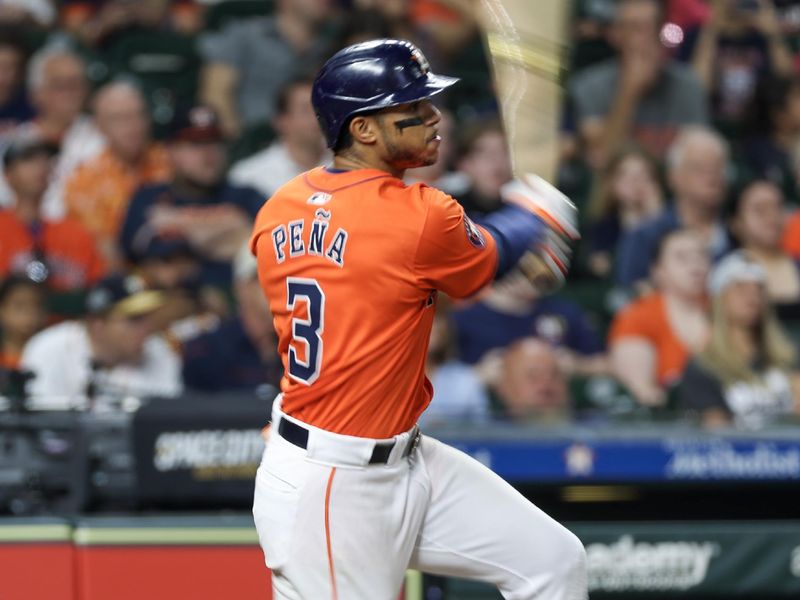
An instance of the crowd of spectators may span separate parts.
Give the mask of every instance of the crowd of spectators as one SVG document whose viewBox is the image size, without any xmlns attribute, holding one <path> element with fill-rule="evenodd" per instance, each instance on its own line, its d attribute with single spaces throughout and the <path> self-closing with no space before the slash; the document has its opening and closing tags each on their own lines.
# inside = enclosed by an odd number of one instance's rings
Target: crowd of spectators
<svg viewBox="0 0 800 600">
<path fill-rule="evenodd" d="M 441 100 L 443 140 L 437 164 L 407 172 L 407 181 L 431 184 L 454 196 L 476 222 L 502 205 L 502 186 L 512 178 L 511 161 L 471 0 L 63 0 L 0 2 L 0 370 L 29 372 L 30 407 L 109 411 L 136 396 L 174 397 L 194 393 L 256 393 L 279 386 L 282 369 L 270 317 L 246 243 L 258 208 L 285 182 L 330 160 L 310 102 L 312 78 L 324 59 L 348 43 L 389 36 L 411 39 L 425 51 L 435 71 L 461 76 L 463 82 Z M 425 367 L 436 391 L 425 424 L 508 422 L 565 424 L 589 414 L 679 415 L 710 426 L 756 427 L 800 413 L 800 210 L 800 5 L 782 0 L 576 0 L 565 80 L 559 182 L 580 207 L 583 236 L 570 279 L 561 293 L 543 298 L 525 278 L 513 273 L 467 302 L 439 301 Z M 626 398 L 625 408 L 610 406 L 611 398 Z"/>
</svg>

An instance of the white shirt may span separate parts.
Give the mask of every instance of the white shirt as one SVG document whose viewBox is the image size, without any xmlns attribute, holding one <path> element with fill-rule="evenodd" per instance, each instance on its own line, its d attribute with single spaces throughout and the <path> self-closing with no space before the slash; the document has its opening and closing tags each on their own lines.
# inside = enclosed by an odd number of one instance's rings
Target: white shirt
<svg viewBox="0 0 800 600">
<path fill-rule="evenodd" d="M 47 219 L 56 220 L 63 218 L 66 214 L 66 208 L 64 204 L 63 195 L 64 188 L 68 179 L 79 165 L 100 153 L 105 148 L 105 140 L 95 126 L 91 118 L 83 115 L 77 117 L 65 134 L 61 142 L 60 150 L 55 162 L 48 187 L 43 200 L 41 210 L 41 216 Z M 0 208 L 13 206 L 15 202 L 12 191 L 9 187 L 2 170 L 0 170 Z M 5 136 L 24 135 L 26 131 L 36 131 L 35 122 L 29 121 L 6 133 Z"/>
<path fill-rule="evenodd" d="M 285 145 L 277 140 L 265 149 L 235 163 L 232 167 L 229 174 L 229 180 L 236 185 L 253 187 L 267 198 L 271 197 L 277 189 L 289 181 L 307 170 L 298 164 L 291 158 Z M 320 166 L 328 161 L 329 157 L 326 153 L 320 161 Z"/>
<path fill-rule="evenodd" d="M 127 397 L 176 397 L 182 393 L 181 369 L 181 359 L 163 339 L 157 336 L 151 336 L 145 341 L 142 361 L 135 365 L 122 365 L 107 369 L 93 370 L 91 347 L 85 324 L 77 321 L 68 321 L 48 328 L 31 338 L 24 349 L 21 361 L 21 368 L 35 373 L 35 378 L 28 383 L 29 407 L 34 409 L 61 410 L 86 407 L 86 393 L 90 378 L 94 378 L 97 393 L 95 406 L 106 406 L 113 400 L 119 401 Z"/>
</svg>

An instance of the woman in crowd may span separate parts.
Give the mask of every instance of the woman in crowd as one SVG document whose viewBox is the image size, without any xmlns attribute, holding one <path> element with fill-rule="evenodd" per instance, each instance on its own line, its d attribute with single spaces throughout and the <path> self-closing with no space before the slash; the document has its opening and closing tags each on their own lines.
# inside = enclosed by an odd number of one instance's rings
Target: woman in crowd
<svg viewBox="0 0 800 600">
<path fill-rule="evenodd" d="M 26 278 L 19 276 L 10 276 L 0 284 L 0 369 L 18 369 L 22 351 L 27 341 L 45 325 L 46 316 L 45 291 L 41 286 Z"/>
<path fill-rule="evenodd" d="M 771 310 L 767 291 L 768 275 L 765 269 L 743 250 L 731 254 L 719 263 L 710 277 L 709 288 L 712 299 L 712 323 L 709 344 L 688 365 L 678 392 L 678 403 L 681 408 L 699 412 L 702 422 L 708 426 L 733 424 L 746 427 L 756 427 L 778 415 L 798 412 L 800 405 L 800 376 L 797 369 L 797 353 L 783 333 Z"/>
<path fill-rule="evenodd" d="M 645 221 L 658 215 L 664 209 L 657 164 L 645 151 L 635 146 L 628 146 L 617 153 L 609 162 L 603 174 L 595 196 L 589 208 L 589 216 L 592 221 L 589 227 L 588 238 L 589 249 L 588 266 L 591 273 L 598 277 L 607 277 L 611 272 L 617 244 L 623 233 L 636 227 Z"/>
<path fill-rule="evenodd" d="M 709 268 L 709 259 L 702 240 L 693 232 L 686 230 L 675 230 L 665 235 L 660 242 L 651 269 L 651 275 L 656 291 L 630 304 L 614 317 L 609 336 L 609 346 L 613 373 L 641 404 L 649 406 L 662 406 L 666 401 L 666 390 L 679 380 L 691 353 L 700 349 L 706 341 L 709 328 L 706 306 L 705 286 Z"/>
<path fill-rule="evenodd" d="M 784 225 L 784 198 L 780 189 L 774 184 L 765 180 L 755 180 L 744 187 L 735 199 L 731 228 L 741 247 L 747 251 L 748 255 L 764 269 L 766 280 L 766 292 L 770 301 L 776 305 L 780 315 L 787 316 L 800 316 L 800 264 L 782 249 L 781 242 Z"/>
</svg>

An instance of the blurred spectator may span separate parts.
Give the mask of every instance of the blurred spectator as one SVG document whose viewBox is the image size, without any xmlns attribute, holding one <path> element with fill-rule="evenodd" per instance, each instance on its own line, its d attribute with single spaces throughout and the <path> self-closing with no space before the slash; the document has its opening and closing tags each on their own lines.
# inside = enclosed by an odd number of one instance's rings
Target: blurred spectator
<svg viewBox="0 0 800 600">
<path fill-rule="evenodd" d="M 633 302 L 619 312 L 612 323 L 609 335 L 609 348 L 613 373 L 642 405 L 659 406 L 666 402 L 665 390 L 680 379 L 690 353 L 700 349 L 707 339 L 708 325 L 705 290 L 709 266 L 708 257 L 698 236 L 690 230 L 676 230 L 664 236 L 658 247 L 652 269 L 652 277 L 657 291 Z"/>
<path fill-rule="evenodd" d="M 86 300 L 87 316 L 84 321 L 67 321 L 48 328 L 33 337 L 25 347 L 21 361 L 22 367 L 34 373 L 35 377 L 27 386 L 31 398 L 29 406 L 54 410 L 76 408 L 110 408 L 129 397 L 174 397 L 180 395 L 182 388 L 180 377 L 181 362 L 179 357 L 162 338 L 153 335 L 149 317 L 163 302 L 160 292 L 142 290 L 134 279 L 116 276 L 101 280 L 88 294 Z"/>
<path fill-rule="evenodd" d="M 784 231 L 782 242 L 783 249 L 794 259 L 800 261 L 800 211 L 793 213 L 788 219 Z"/>
<path fill-rule="evenodd" d="M 742 146 L 743 157 L 748 166 L 757 176 L 767 178 L 793 197 L 797 195 L 797 154 L 800 148 L 800 79 L 793 77 L 787 78 L 771 77 L 761 81 L 755 92 L 754 106 L 750 112 L 750 136 Z"/>
<path fill-rule="evenodd" d="M 256 261 L 246 243 L 241 249 L 234 260 L 234 281 L 233 290 L 237 305 L 237 313 L 234 317 L 222 322 L 214 329 L 186 342 L 183 347 L 184 368 L 183 379 L 188 388 L 211 392 L 231 390 L 255 390 L 260 386 L 267 384 L 278 387 L 283 373 L 283 367 L 277 349 L 277 340 L 268 303 L 259 284 Z"/>
<path fill-rule="evenodd" d="M 360 11 L 374 11 L 382 18 L 388 29 L 388 37 L 396 39 L 406 39 L 415 43 L 423 43 L 422 50 L 428 50 L 427 45 L 420 39 L 411 14 L 412 3 L 408 0 L 354 0 L 354 8 Z"/>
<path fill-rule="evenodd" d="M 6 26 L 25 27 L 36 26 L 42 28 L 49 28 L 55 21 L 56 13 L 53 4 L 50 0 L 4 0 L 0 5 L 0 25 Z"/>
<path fill-rule="evenodd" d="M 267 148 L 234 164 L 229 175 L 231 182 L 235 184 L 254 188 L 260 192 L 265 199 L 271 197 L 278 188 L 298 175 L 323 163 L 328 157 L 324 140 L 311 103 L 311 93 L 312 81 L 307 79 L 294 79 L 283 86 L 277 96 L 276 113 L 273 119 L 273 126 L 278 138 Z"/>
<path fill-rule="evenodd" d="M 98 128 L 106 138 L 107 146 L 100 154 L 80 165 L 66 183 L 64 198 L 69 215 L 82 223 L 94 236 L 98 249 L 113 270 L 122 268 L 122 261 L 117 238 L 128 204 L 135 190 L 141 185 L 166 182 L 172 173 L 164 145 L 153 142 L 150 136 L 150 120 L 144 98 L 138 88 L 127 82 L 115 82 L 98 89 L 93 101 L 94 115 Z"/>
<path fill-rule="evenodd" d="M 789 77 L 794 69 L 791 51 L 782 36 L 781 27 L 772 0 L 712 0 L 710 18 L 699 31 L 692 58 L 694 71 L 710 95 L 715 121 L 734 125 L 744 117 L 760 79 L 768 73 Z M 687 47 L 691 47 L 691 41 L 687 39 Z"/>
<path fill-rule="evenodd" d="M 763 180 L 757 180 L 744 187 L 738 196 L 734 208 L 731 228 L 741 247 L 746 250 L 749 257 L 764 269 L 766 292 L 770 302 L 783 306 L 789 312 L 800 305 L 800 264 L 784 252 L 780 245 L 783 230 L 784 212 L 784 200 L 782 192 L 773 183 Z M 795 312 L 800 317 L 800 309 Z"/>
<path fill-rule="evenodd" d="M 231 280 L 231 268 L 230 261 L 250 234 L 253 219 L 264 202 L 263 198 L 253 189 L 230 185 L 224 177 L 225 157 L 222 133 L 215 112 L 206 106 L 197 106 L 176 118 L 167 147 L 174 174 L 171 182 L 142 187 L 133 195 L 121 231 L 121 246 L 129 260 L 136 263 L 153 237 L 185 239 L 194 253 L 202 259 L 201 282 L 227 288 Z"/>
<path fill-rule="evenodd" d="M 200 100 L 219 111 L 224 133 L 230 138 L 238 137 L 244 128 L 262 122 L 268 122 L 274 115 L 275 100 L 281 85 L 297 75 L 314 71 L 330 52 L 330 40 L 325 31 L 331 13 L 330 0 L 275 0 L 275 16 L 235 21 L 226 26 L 221 32 L 207 33 L 200 38 L 200 50 L 206 63 L 201 76 Z"/>
<path fill-rule="evenodd" d="M 469 364 L 484 362 L 492 363 L 493 355 L 492 350 L 505 348 L 518 339 L 534 336 L 547 341 L 557 348 L 560 361 L 569 374 L 582 374 L 601 373 L 607 370 L 606 361 L 601 342 L 586 316 L 578 306 L 567 300 L 555 297 L 540 297 L 528 280 L 520 275 L 511 274 L 490 288 L 476 303 L 454 311 L 460 359 Z"/>
<path fill-rule="evenodd" d="M 171 23 L 175 28 L 192 32 L 198 11 L 191 1 L 183 0 L 172 1 L 168 0 L 66 0 L 61 2 L 61 20 L 65 29 L 89 48 L 107 47 L 118 33 L 138 28 L 157 28 L 163 25 L 166 18 L 171 16 Z M 187 27 L 181 26 L 186 23 L 192 23 Z"/>
<path fill-rule="evenodd" d="M 34 113 L 29 101 L 23 84 L 27 55 L 27 49 L 21 38 L 8 29 L 0 29 L 0 137 L 19 124 L 32 118 Z"/>
<path fill-rule="evenodd" d="M 46 295 L 42 286 L 24 277 L 12 276 L 0 283 L 0 369 L 18 369 L 23 349 L 28 340 L 44 326 L 46 315 Z"/>
<path fill-rule="evenodd" d="M 677 228 L 687 228 L 696 233 L 704 243 L 713 259 L 718 259 L 730 249 L 732 244 L 722 218 L 722 209 L 726 194 L 726 171 L 728 164 L 728 145 L 722 137 L 710 129 L 691 127 L 682 131 L 675 140 L 667 156 L 667 183 L 673 195 L 673 205 L 659 216 L 644 223 L 624 235 L 619 246 L 616 269 L 617 282 L 623 285 L 631 286 L 646 279 L 655 248 L 664 234 Z"/>
<path fill-rule="evenodd" d="M 434 393 L 430 404 L 419 421 L 423 426 L 440 424 L 477 423 L 489 420 L 489 397 L 480 378 L 473 368 L 455 359 L 455 329 L 449 309 L 449 302 L 440 297 L 437 301 L 430 337 L 426 365 L 426 375 L 432 384 Z"/>
<path fill-rule="evenodd" d="M 3 157 L 4 173 L 11 190 L 14 203 L 13 208 L 0 211 L 0 279 L 11 273 L 25 274 L 37 282 L 46 282 L 49 288 L 59 291 L 74 291 L 86 288 L 102 275 L 105 268 L 88 231 L 79 223 L 70 219 L 50 219 L 43 215 L 42 204 L 52 166 L 53 147 L 32 134 L 15 134 Z"/>
<path fill-rule="evenodd" d="M 610 41 L 617 51 L 617 58 L 585 69 L 574 76 L 570 88 L 570 95 L 579 131 L 587 143 L 588 161 L 596 168 L 602 167 L 616 149 L 631 137 L 656 156 L 661 157 L 680 127 L 690 124 L 702 124 L 708 121 L 705 95 L 698 81 L 690 69 L 668 58 L 659 37 L 664 17 L 659 0 L 620 0 L 610 32 Z"/>
<path fill-rule="evenodd" d="M 59 154 L 49 184 L 43 206 L 44 215 L 49 218 L 59 218 L 64 216 L 63 189 L 66 181 L 81 163 L 95 156 L 103 149 L 104 141 L 90 118 L 82 114 L 89 90 L 85 72 L 85 65 L 81 57 L 70 50 L 57 46 L 46 46 L 33 55 L 28 64 L 28 92 L 36 112 L 35 118 L 18 126 L 14 133 L 34 134 L 59 147 Z M 9 191 L 5 181 L 0 181 L 0 205 L 7 205 L 11 202 Z"/>
<path fill-rule="evenodd" d="M 493 212 L 502 206 L 500 188 L 512 178 L 512 168 L 507 141 L 501 124 L 497 121 L 491 120 L 467 127 L 460 140 L 457 164 L 457 171 L 466 176 L 469 188 L 458 193 L 457 199 L 470 216 L 478 217 Z"/>
<path fill-rule="evenodd" d="M 538 422 L 552 424 L 569 422 L 571 411 L 568 387 L 566 377 L 559 365 L 558 359 L 551 345 L 544 341 L 533 338 L 524 338 L 511 345 L 503 356 L 502 374 L 495 388 L 502 408 L 502 416 L 506 416 L 516 422 Z"/>
<path fill-rule="evenodd" d="M 599 278 L 607 277 L 611 272 L 618 244 L 623 234 L 636 228 L 644 222 L 655 218 L 663 211 L 664 206 L 659 179 L 658 166 L 653 159 L 642 150 L 634 146 L 627 146 L 613 156 L 604 170 L 595 196 L 589 208 L 590 224 L 588 234 L 589 251 L 588 264 L 590 272 Z"/>
<path fill-rule="evenodd" d="M 721 261 L 710 276 L 709 287 L 713 303 L 711 335 L 708 345 L 688 366 L 678 392 L 679 407 L 699 412 L 706 426 L 734 425 L 746 427 L 759 427 L 778 415 L 800 412 L 800 379 L 796 351 L 783 333 L 771 310 L 766 290 L 767 272 L 744 251 L 736 251 Z"/>
<path fill-rule="evenodd" d="M 367 8 L 365 9 L 355 9 L 348 13 L 347 19 L 343 22 L 342 27 L 341 36 L 337 46 L 343 47 L 376 39 L 388 38 L 392 37 L 391 25 L 380 10 L 376 8 Z"/>
</svg>

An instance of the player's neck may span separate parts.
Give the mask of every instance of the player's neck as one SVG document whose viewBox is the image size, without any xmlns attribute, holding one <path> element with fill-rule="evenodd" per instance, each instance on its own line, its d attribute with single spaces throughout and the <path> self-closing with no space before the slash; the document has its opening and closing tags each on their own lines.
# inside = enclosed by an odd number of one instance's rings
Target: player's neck
<svg viewBox="0 0 800 600">
<path fill-rule="evenodd" d="M 333 160 L 332 167 L 338 170 L 349 171 L 361 169 L 375 169 L 387 172 L 399 179 L 403 178 L 405 170 L 396 168 L 377 158 L 370 157 L 366 157 L 354 150 L 335 155 Z"/>
</svg>

